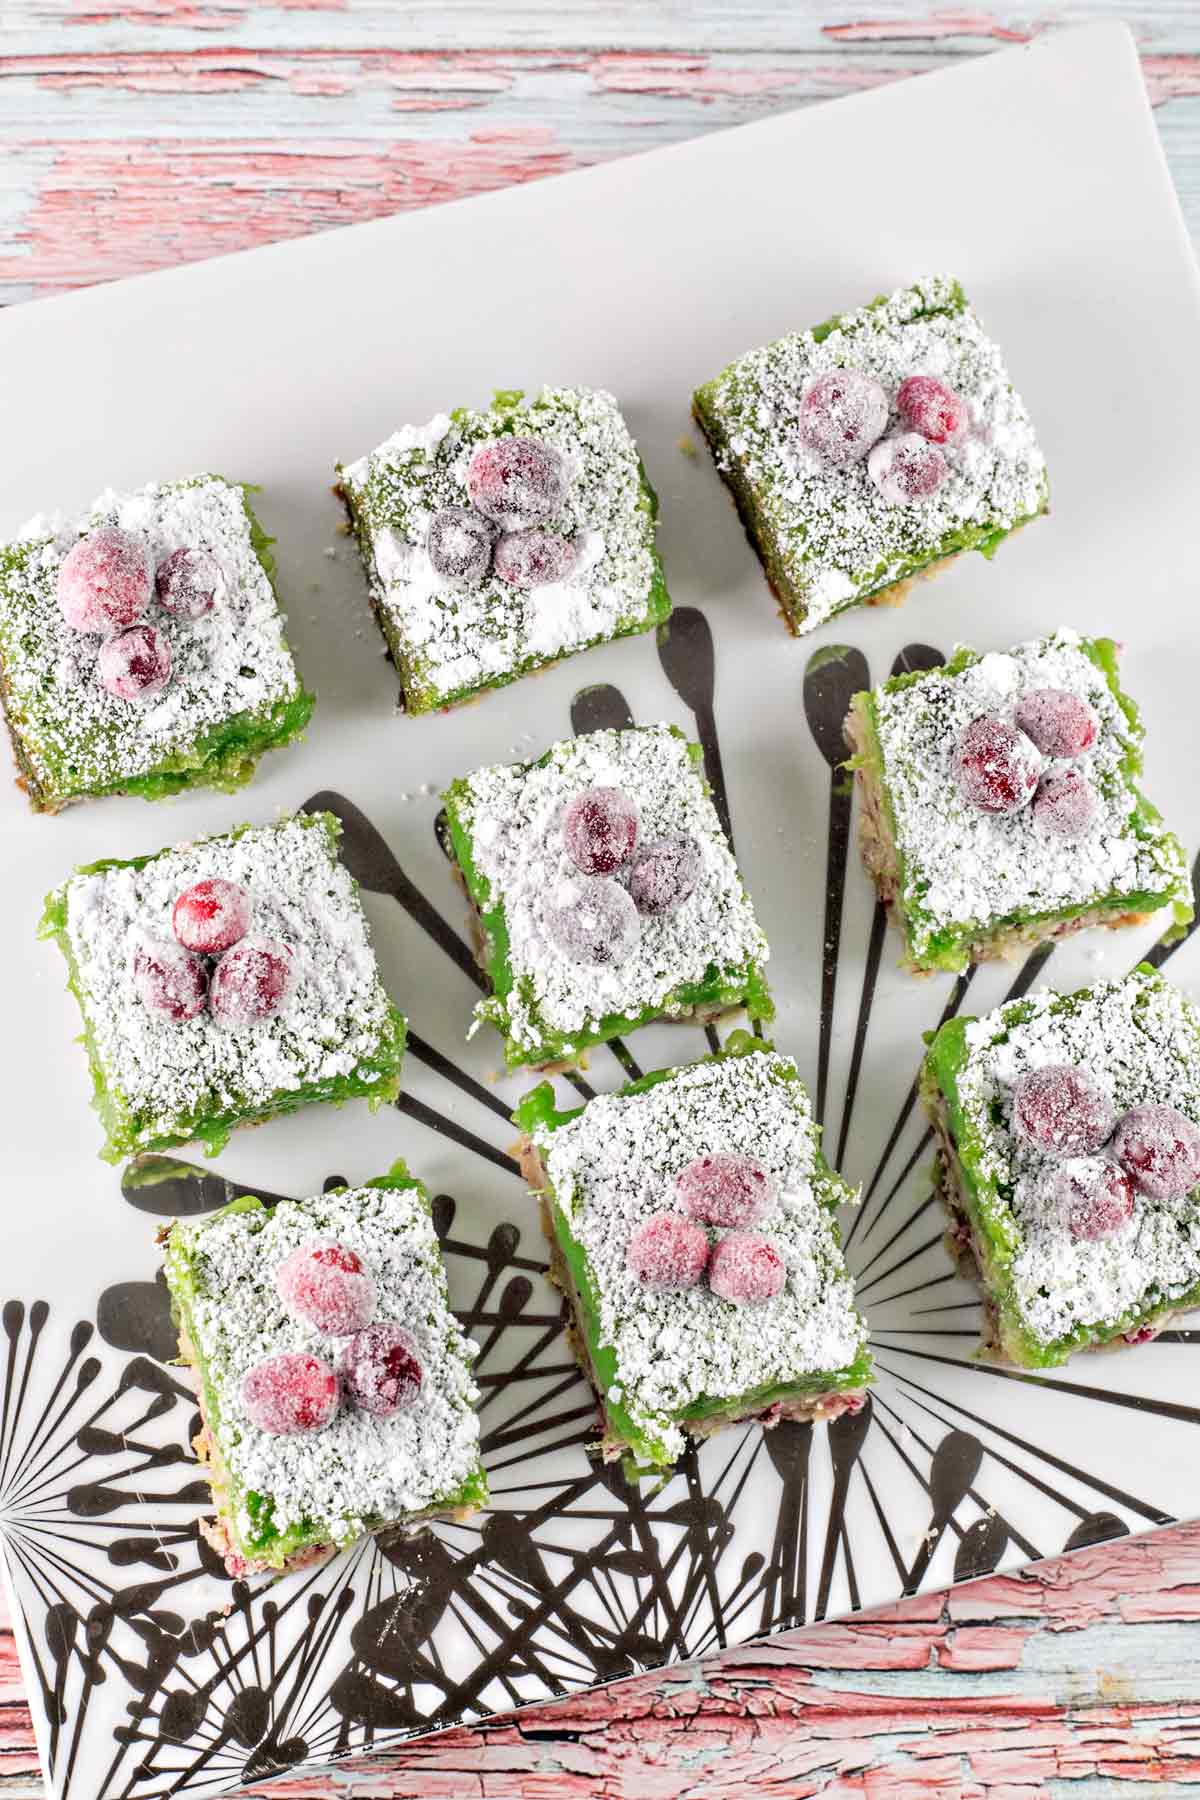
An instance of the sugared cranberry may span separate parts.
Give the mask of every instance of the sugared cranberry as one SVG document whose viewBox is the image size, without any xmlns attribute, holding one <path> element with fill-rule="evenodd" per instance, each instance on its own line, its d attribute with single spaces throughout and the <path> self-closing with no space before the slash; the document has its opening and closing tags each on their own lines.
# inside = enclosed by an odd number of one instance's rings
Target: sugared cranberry
<svg viewBox="0 0 1200 1800">
<path fill-rule="evenodd" d="M 337 1374 L 324 1360 L 305 1352 L 281 1352 L 265 1358 L 249 1370 L 242 1382 L 241 1399 L 252 1424 L 272 1436 L 316 1432 L 328 1425 L 338 1411 L 340 1394 Z"/>
<path fill-rule="evenodd" d="M 170 647 L 166 637 L 154 626 L 142 622 L 109 638 L 101 645 L 97 660 L 97 676 L 104 689 L 116 698 L 129 702 L 148 702 L 162 692 L 170 681 L 172 666 Z"/>
<path fill-rule="evenodd" d="M 1096 820 L 1099 809 L 1098 797 L 1090 781 L 1076 767 L 1054 768 L 1042 777 L 1032 803 L 1033 822 L 1039 831 L 1049 836 L 1072 842 L 1086 835 Z"/>
<path fill-rule="evenodd" d="M 1102 1086 L 1085 1070 L 1066 1064 L 1051 1064 L 1019 1076 L 1012 1086 L 1012 1118 L 1014 1131 L 1026 1141 L 1051 1154 L 1063 1158 L 1085 1157 L 1098 1151 L 1112 1134 L 1115 1118 L 1114 1110 Z"/>
<path fill-rule="evenodd" d="M 660 1212 L 643 1221 L 633 1232 L 626 1249 L 626 1266 L 641 1286 L 656 1292 L 684 1290 L 698 1285 L 709 1259 L 709 1240 L 701 1226 L 672 1212 Z"/>
<path fill-rule="evenodd" d="M 1200 1184 L 1200 1129 L 1176 1107 L 1160 1103 L 1145 1103 L 1126 1112 L 1117 1125 L 1113 1147 L 1116 1157 L 1139 1190 L 1153 1199 L 1180 1199 Z"/>
<path fill-rule="evenodd" d="M 676 909 L 692 895 L 700 878 L 701 856 L 698 842 L 690 836 L 659 838 L 646 844 L 636 852 L 629 870 L 629 891 L 640 914 L 649 917 L 660 917 Z"/>
<path fill-rule="evenodd" d="M 360 1330 L 371 1321 L 377 1302 L 376 1283 L 363 1269 L 359 1256 L 345 1245 L 335 1241 L 305 1244 L 285 1257 L 276 1270 L 275 1286 L 287 1310 L 329 1336 L 344 1337 Z"/>
<path fill-rule="evenodd" d="M 133 968 L 134 985 L 140 1001 L 150 1011 L 174 1022 L 182 1022 L 197 1016 L 205 1007 L 208 989 L 208 976 L 203 962 L 176 943 L 165 940 L 152 945 L 138 945 L 134 953 Z"/>
<path fill-rule="evenodd" d="M 564 457 L 556 448 L 528 436 L 507 436 L 475 448 L 469 460 L 466 485 L 473 506 L 505 531 L 517 531 L 544 522 L 560 509 L 567 492 L 567 470 Z"/>
<path fill-rule="evenodd" d="M 867 468 L 869 478 L 884 500 L 891 505 L 909 505 L 928 498 L 941 486 L 948 473 L 948 466 L 941 451 L 918 433 L 910 432 L 885 438 L 874 446 L 868 455 Z"/>
<path fill-rule="evenodd" d="M 342 1352 L 338 1367 L 348 1394 L 359 1409 L 374 1416 L 389 1417 L 413 1405 L 419 1396 L 422 1384 L 422 1370 L 412 1338 L 401 1327 L 378 1321 L 357 1332 Z"/>
<path fill-rule="evenodd" d="M 1153 1324 L 1148 1324 L 1130 1330 L 1122 1334 L 1123 1341 L 1130 1346 L 1135 1346 L 1152 1341 L 1156 1338 L 1161 1327 Z"/>
<path fill-rule="evenodd" d="M 181 547 L 170 553 L 157 567 L 155 578 L 156 593 L 160 605 L 174 616 L 194 621 L 212 611 L 220 578 L 220 568 L 214 556 L 203 548 Z"/>
<path fill-rule="evenodd" d="M 233 1026 L 269 1020 L 281 1012 L 290 993 L 294 978 L 293 955 L 288 946 L 281 941 L 263 936 L 246 936 L 221 956 L 212 974 L 210 989 L 210 1009 L 215 1019 Z"/>
<path fill-rule="evenodd" d="M 640 929 L 638 913 L 627 891 L 614 881 L 598 878 L 581 878 L 560 884 L 546 906 L 545 915 L 548 935 L 559 950 L 572 961 L 599 966 L 617 965 L 627 958 L 638 938 Z"/>
<path fill-rule="evenodd" d="M 629 859 L 636 844 L 640 821 L 637 806 L 622 790 L 604 785 L 585 789 L 570 802 L 563 815 L 563 836 L 568 855 L 582 874 L 605 875 L 612 873 Z"/>
<path fill-rule="evenodd" d="M 1003 815 L 1016 813 L 1031 801 L 1039 779 L 1041 764 L 1037 750 L 1027 738 L 996 715 L 983 715 L 970 723 L 961 733 L 955 750 L 954 767 L 958 786 L 965 799 L 980 811 Z"/>
<path fill-rule="evenodd" d="M 759 1304 L 771 1299 L 783 1289 L 786 1279 L 786 1268 L 778 1251 L 768 1238 L 759 1233 L 750 1231 L 733 1231 L 720 1240 L 712 1251 L 709 1267 L 709 1287 L 719 1297 L 738 1304 Z"/>
<path fill-rule="evenodd" d="M 1053 1201 L 1061 1210 L 1072 1236 L 1079 1240 L 1093 1241 L 1105 1238 L 1120 1230 L 1132 1216 L 1134 1201 L 1132 1183 L 1117 1163 L 1102 1158 L 1079 1159 L 1057 1173 L 1052 1190 Z"/>
<path fill-rule="evenodd" d="M 82 633 L 105 635 L 133 626 L 147 608 L 153 592 L 154 570 L 149 544 L 141 535 L 108 525 L 79 540 L 68 553 L 58 571 L 57 593 L 60 609 L 67 624 Z"/>
<path fill-rule="evenodd" d="M 804 391 L 799 404 L 799 435 L 805 446 L 832 467 L 846 466 L 862 459 L 883 434 L 888 420 L 888 404 L 884 389 L 876 379 L 859 370 L 847 368 L 829 371 L 816 377 Z"/>
<path fill-rule="evenodd" d="M 491 525 L 480 513 L 462 507 L 446 507 L 436 513 L 430 523 L 427 536 L 427 554 L 436 573 L 448 580 L 464 584 L 477 583 L 487 572 L 492 563 L 493 533 Z"/>
<path fill-rule="evenodd" d="M 211 877 L 199 881 L 179 895 L 173 906 L 172 925 L 176 938 L 186 949 L 203 954 L 219 954 L 241 940 L 249 930 L 252 908 L 249 894 L 238 883 L 219 877 Z"/>
<path fill-rule="evenodd" d="M 967 407 L 961 396 L 935 377 L 927 375 L 916 375 L 906 378 L 901 384 L 896 395 L 896 407 L 900 418 L 908 430 L 935 444 L 951 442 L 964 435 L 968 420 Z"/>
<path fill-rule="evenodd" d="M 518 588 L 527 589 L 565 580 L 570 574 L 578 559 L 578 547 L 572 540 L 538 528 L 503 534 L 496 542 L 494 556 L 494 571 L 497 577 Z"/>
<path fill-rule="evenodd" d="M 1044 755 L 1054 758 L 1076 758 L 1092 747 L 1098 735 L 1099 721 L 1094 709 L 1081 697 L 1067 690 L 1052 688 L 1031 689 L 1020 696 L 1015 709 L 1016 724 Z"/>
<path fill-rule="evenodd" d="M 687 1215 L 701 1223 L 723 1228 L 744 1226 L 758 1221 L 775 1200 L 775 1185 L 766 1170 L 751 1157 L 725 1152 L 715 1152 L 697 1158 L 680 1171 L 675 1180 L 675 1191 Z"/>
</svg>

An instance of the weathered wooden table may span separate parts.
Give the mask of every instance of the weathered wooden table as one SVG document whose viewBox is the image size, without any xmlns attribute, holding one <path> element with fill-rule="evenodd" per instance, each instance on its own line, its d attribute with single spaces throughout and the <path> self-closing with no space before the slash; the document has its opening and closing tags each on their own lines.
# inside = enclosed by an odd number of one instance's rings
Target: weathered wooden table
<svg viewBox="0 0 1200 1800">
<path fill-rule="evenodd" d="M 873 0 L 868 18 L 830 0 L 700 0 L 692 5 L 462 0 L 400 6 L 368 0 L 14 0 L 1 39 L 0 301 L 21 299 L 534 178 L 922 71 L 1026 37 L 1047 24 L 1046 8 L 1016 5 L 1001 16 Z M 1189 1525 L 905 1605 L 521 1715 L 482 1730 L 452 1732 L 365 1769 L 270 1785 L 270 1794 L 393 1796 L 395 1800 L 675 1800 L 749 1800 L 749 1795 L 989 1800 L 1160 1794 L 1200 1783 L 1200 1529 Z M 1200 7 L 1195 0 L 1129 0 L 1128 6 L 1049 9 L 1061 21 L 1120 11 L 1138 35 L 1170 162 L 1194 236 L 1200 237 Z M 30 1721 L 11 1636 L 0 1615 L 0 1788 L 11 1795 L 41 1793 Z"/>
</svg>

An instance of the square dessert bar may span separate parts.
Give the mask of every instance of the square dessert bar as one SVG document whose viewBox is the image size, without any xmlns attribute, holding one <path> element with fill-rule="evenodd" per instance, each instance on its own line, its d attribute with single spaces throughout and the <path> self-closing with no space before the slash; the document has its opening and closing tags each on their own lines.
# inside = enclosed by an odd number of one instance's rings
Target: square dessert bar
<svg viewBox="0 0 1200 1800">
<path fill-rule="evenodd" d="M 957 282 L 937 275 L 748 353 L 695 392 L 694 410 L 790 630 L 802 634 L 859 602 L 899 601 L 910 579 L 967 549 L 990 555 L 1010 532 L 1048 508 L 1046 467 L 1026 410 L 1011 385 L 998 348 L 986 335 Z"/>
<path fill-rule="evenodd" d="M 190 1366 L 200 1402 L 201 1428 L 193 1447 L 208 1473 L 217 1517 L 200 1528 L 235 1579 L 250 1573 L 288 1571 L 318 1563 L 364 1534 L 469 1516 L 487 1501 L 472 1373 L 473 1348 L 450 1311 L 446 1279 L 426 1191 L 398 1161 L 388 1175 L 362 1185 L 268 1206 L 247 1195 L 198 1222 L 176 1221 L 163 1231 L 165 1270 L 183 1363 Z"/>
<path fill-rule="evenodd" d="M 210 474 L 124 493 L 106 492 L 83 517 L 37 517 L 0 550 L 0 696 L 23 786 L 35 810 L 53 812 L 79 798 L 119 793 L 155 799 L 199 784 L 231 791 L 249 780 L 261 755 L 299 736 L 315 703 L 296 673 L 276 595 L 271 543 L 251 511 L 245 487 Z"/>
<path fill-rule="evenodd" d="M 737 1422 L 832 1418 L 860 1407 L 872 1364 L 840 1246 L 835 1209 L 857 1196 L 825 1163 L 809 1102 L 793 1062 L 737 1032 L 722 1053 L 686 1067 L 658 1072 L 572 1112 L 558 1113 L 549 1082 L 527 1093 L 514 1118 L 524 1131 L 523 1168 L 542 1199 L 554 1273 L 569 1301 L 578 1356 L 602 1403 L 605 1458 L 625 1457 L 633 1472 L 669 1471 L 688 1441 Z"/>
<path fill-rule="evenodd" d="M 1043 990 L 979 1018 L 953 1018 L 934 1035 L 923 1068 L 921 1094 L 940 1141 L 938 1184 L 951 1221 L 950 1251 L 982 1289 L 985 1308 L 982 1354 L 1030 1368 L 1061 1364 L 1076 1350 L 1143 1342 L 1168 1325 L 1172 1314 L 1200 1303 L 1200 1012 L 1145 964 L 1128 977 L 1068 995 Z"/>
<path fill-rule="evenodd" d="M 367 457 L 338 468 L 339 486 L 360 546 L 373 606 L 401 682 L 403 707 L 413 714 L 448 707 L 579 650 L 651 628 L 668 618 L 670 605 L 654 535 L 657 503 L 625 421 L 610 393 L 548 386 L 535 396 L 502 391 L 488 410 L 461 409 L 400 430 Z"/>
<path fill-rule="evenodd" d="M 1119 683 L 1116 644 L 1063 630 L 1003 654 L 959 648 L 944 666 L 897 677 L 854 697 L 845 727 L 861 794 L 860 837 L 865 865 L 905 937 L 907 966 L 915 971 L 962 970 L 969 962 L 1015 955 L 1038 943 L 1097 923 L 1112 927 L 1138 923 L 1164 909 L 1182 927 L 1193 915 L 1190 874 L 1180 845 L 1138 787 L 1143 732 L 1137 709 Z"/>
<path fill-rule="evenodd" d="M 247 827 L 131 860 L 104 861 L 82 868 L 48 896 L 40 935 L 56 939 L 68 963 L 68 982 L 79 1003 L 107 1160 L 199 1139 L 210 1155 L 223 1147 L 234 1128 L 320 1101 L 365 1097 L 375 1106 L 397 1095 L 406 1024 L 382 987 L 355 883 L 336 857 L 341 825 L 329 814 L 297 815 L 263 827 Z"/>
<path fill-rule="evenodd" d="M 702 753 L 671 726 L 601 731 L 558 743 L 534 763 L 482 768 L 454 782 L 445 797 L 452 848 L 471 903 L 479 957 L 493 992 L 476 1007 L 476 1024 L 488 1020 L 504 1034 L 507 1066 L 570 1066 L 586 1048 L 657 1018 L 713 1018 L 743 1005 L 755 1020 L 774 1016 L 762 969 L 769 953 L 699 766 Z"/>
</svg>

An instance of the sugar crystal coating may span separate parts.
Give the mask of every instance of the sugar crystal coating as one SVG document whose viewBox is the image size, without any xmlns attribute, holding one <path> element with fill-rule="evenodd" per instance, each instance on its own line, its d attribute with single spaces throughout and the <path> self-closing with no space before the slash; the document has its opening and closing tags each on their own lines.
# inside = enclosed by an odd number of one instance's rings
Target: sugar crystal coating
<svg viewBox="0 0 1200 1800">
<path fill-rule="evenodd" d="M 134 954 L 133 969 L 134 984 L 139 1000 L 149 1011 L 173 1022 L 180 1023 L 195 1017 L 205 1009 L 208 992 L 208 974 L 202 962 L 178 944 L 163 940 L 158 942 L 138 944 Z"/>
<path fill-rule="evenodd" d="M 1176 1107 L 1165 1103 L 1149 1102 L 1128 1110 L 1117 1124 L 1113 1145 L 1115 1157 L 1141 1192 L 1157 1200 L 1180 1200 L 1200 1184 L 1200 1129 Z"/>
<path fill-rule="evenodd" d="M 57 584 L 58 602 L 65 622 L 80 633 L 105 635 L 131 627 L 147 609 L 153 592 L 154 570 L 149 542 L 141 534 L 108 525 L 93 531 L 77 541 L 59 565 Z"/>
<path fill-rule="evenodd" d="M 436 573 L 450 581 L 468 584 L 476 583 L 486 575 L 492 563 L 494 529 L 481 513 L 462 507 L 442 507 L 430 520 L 426 545 L 429 560 Z"/>
<path fill-rule="evenodd" d="M 305 1244 L 285 1257 L 275 1272 L 276 1289 L 288 1310 L 328 1336 L 347 1337 L 371 1323 L 378 1300 L 376 1282 L 364 1269 L 360 1257 L 350 1248 L 334 1240 Z"/>
<path fill-rule="evenodd" d="M 340 1392 L 337 1374 L 323 1359 L 306 1352 L 283 1352 L 264 1358 L 247 1372 L 242 1384 L 241 1400 L 252 1423 L 268 1435 L 284 1436 L 319 1432 L 329 1425 L 338 1411 Z"/>
<path fill-rule="evenodd" d="M 215 1019 L 231 1027 L 272 1019 L 282 1011 L 295 979 L 294 956 L 288 945 L 277 939 L 257 935 L 243 938 L 221 956 L 213 972 L 210 988 L 210 1008 Z"/>
<path fill-rule="evenodd" d="M 934 444 L 944 444 L 961 436 L 968 424 L 968 408 L 962 397 L 936 377 L 920 374 L 907 377 L 901 383 L 896 396 L 896 410 L 908 431 L 916 433 Z"/>
<path fill-rule="evenodd" d="M 534 437 L 510 435 L 476 447 L 467 467 L 467 489 L 473 505 L 505 531 L 518 531 L 549 519 L 562 505 L 568 487 L 565 461 L 560 451 Z"/>
<path fill-rule="evenodd" d="M 910 432 L 884 438 L 871 449 L 867 461 L 868 476 L 882 497 L 889 505 L 906 506 L 928 499 L 941 487 L 949 472 L 947 462 L 939 449 L 918 433 Z"/>
<path fill-rule="evenodd" d="M 1058 1157 L 1082 1157 L 1099 1150 L 1112 1134 L 1116 1120 L 1111 1099 L 1099 1082 L 1085 1070 L 1066 1064 L 1050 1064 L 1020 1077 L 1013 1087 L 1012 1112 L 1014 1130 L 1029 1142 Z"/>
<path fill-rule="evenodd" d="M 569 959 L 580 964 L 599 966 L 621 965 L 630 954 L 639 937 L 639 917 L 633 902 L 626 890 L 610 879 L 583 878 L 561 881 L 545 907 L 546 930 L 553 944 Z"/>
<path fill-rule="evenodd" d="M 694 892 L 701 873 L 701 851 L 697 840 L 692 835 L 656 838 L 637 850 L 629 867 L 628 884 L 630 894 L 639 913 L 647 917 L 661 917 L 683 904 Z"/>
<path fill-rule="evenodd" d="M 849 368 L 832 370 L 816 377 L 805 389 L 799 404 L 799 435 L 805 446 L 830 466 L 841 467 L 861 460 L 886 430 L 888 415 L 888 399 L 880 382 L 862 371 Z"/>
<path fill-rule="evenodd" d="M 585 790 L 569 803 L 563 816 L 563 835 L 567 852 L 576 868 L 585 875 L 609 875 L 628 861 L 637 841 L 640 822 L 637 806 L 621 789 L 607 786 L 595 786 Z"/>
<path fill-rule="evenodd" d="M 1095 710 L 1081 695 L 1062 688 L 1039 687 L 1030 689 L 1019 696 L 1014 711 L 1015 723 L 1044 755 L 1054 758 L 1076 758 L 1093 747 L 1099 733 L 1099 720 Z"/>
<path fill-rule="evenodd" d="M 970 803 L 982 812 L 1005 815 L 1017 812 L 1030 803 L 1037 786 L 1042 764 L 1033 745 L 1019 732 L 996 715 L 983 715 L 970 723 L 959 736 L 955 753 L 955 772 L 960 790 Z"/>
<path fill-rule="evenodd" d="M 169 641 L 157 628 L 141 622 L 106 639 L 100 647 L 97 658 L 97 676 L 101 686 L 114 697 L 133 703 L 146 704 L 163 692 L 171 679 L 172 663 Z"/>
<path fill-rule="evenodd" d="M 739 1305 L 759 1305 L 772 1299 L 781 1292 L 786 1282 L 786 1268 L 778 1249 L 765 1235 L 751 1231 L 731 1231 L 718 1242 L 712 1252 L 709 1267 L 709 1287 L 719 1297 Z"/>
<path fill-rule="evenodd" d="M 415 1345 L 409 1333 L 399 1326 L 379 1321 L 357 1332 L 341 1353 L 338 1368 L 348 1394 L 358 1409 L 376 1417 L 391 1417 L 415 1404 L 421 1393 L 423 1376 Z"/>
<path fill-rule="evenodd" d="M 1117 1164 L 1104 1157 L 1077 1158 L 1056 1173 L 1051 1189 L 1052 1201 L 1061 1209 L 1072 1237 L 1078 1240 L 1099 1241 L 1115 1234 L 1127 1224 L 1133 1213 L 1134 1197 L 1132 1185 L 1125 1173 Z"/>
<path fill-rule="evenodd" d="M 769 1173 L 752 1157 L 716 1150 L 693 1160 L 676 1177 L 675 1192 L 688 1215 L 703 1224 L 726 1228 L 738 1227 L 758 1222 L 776 1200 L 776 1191 Z"/>
<path fill-rule="evenodd" d="M 174 550 L 158 564 L 155 576 L 155 588 L 159 604 L 170 613 L 182 619 L 195 621 L 212 611 L 221 577 L 220 567 L 215 557 L 203 548 L 184 546 Z"/>
<path fill-rule="evenodd" d="M 244 886 L 220 877 L 210 877 L 192 885 L 179 895 L 172 910 L 172 927 L 179 942 L 187 949 L 202 954 L 218 954 L 232 947 L 249 932 L 252 915 L 252 902 Z"/>
<path fill-rule="evenodd" d="M 660 1212 L 644 1220 L 630 1236 L 626 1251 L 626 1265 L 641 1287 L 658 1292 L 679 1291 L 695 1286 L 700 1280 L 709 1259 L 709 1242 L 707 1234 L 701 1226 L 672 1212 Z"/>
<path fill-rule="evenodd" d="M 1091 830 L 1100 811 L 1098 796 L 1085 775 L 1077 767 L 1052 768 L 1042 778 L 1032 800 L 1032 816 L 1035 827 L 1043 833 L 1068 842 L 1082 838 Z"/>
<path fill-rule="evenodd" d="M 519 589 L 535 588 L 566 580 L 578 562 L 579 548 L 575 541 L 537 527 L 501 535 L 495 544 L 494 571 L 498 578 Z"/>
</svg>

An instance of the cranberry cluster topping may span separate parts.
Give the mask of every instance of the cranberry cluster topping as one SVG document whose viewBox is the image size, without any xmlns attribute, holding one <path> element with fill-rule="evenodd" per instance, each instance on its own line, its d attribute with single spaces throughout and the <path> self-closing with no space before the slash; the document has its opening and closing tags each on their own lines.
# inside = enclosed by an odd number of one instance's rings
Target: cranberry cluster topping
<svg viewBox="0 0 1200 1800">
<path fill-rule="evenodd" d="M 116 699 L 141 704 L 156 698 L 168 685 L 172 672 L 171 646 L 163 632 L 143 617 L 154 598 L 168 614 L 194 621 L 212 609 L 220 576 L 219 566 L 209 552 L 189 547 L 177 548 L 155 567 L 150 543 L 142 534 L 106 525 L 81 538 L 66 555 L 58 571 L 57 594 L 61 614 L 68 625 L 83 634 L 103 637 L 95 668 L 99 684 Z"/>
<path fill-rule="evenodd" d="M 528 436 L 506 436 L 476 447 L 467 463 L 466 484 L 471 507 L 447 506 L 434 513 L 426 534 L 426 553 L 435 572 L 446 580 L 463 587 L 479 584 L 489 573 L 517 589 L 529 589 L 565 580 L 579 563 L 579 543 L 546 528 L 546 522 L 561 508 L 570 482 L 566 459 L 556 448 Z"/>
<path fill-rule="evenodd" d="M 886 436 L 891 409 L 885 387 L 874 377 L 859 369 L 839 368 L 816 376 L 805 388 L 799 403 L 798 431 L 802 444 L 828 467 L 844 468 L 866 459 L 868 479 L 888 505 L 907 506 L 936 494 L 951 471 L 942 447 L 957 444 L 968 434 L 969 408 L 965 399 L 933 375 L 915 374 L 902 381 L 893 400 L 900 429 Z"/>
<path fill-rule="evenodd" d="M 774 1297 L 785 1285 L 786 1269 L 779 1251 L 763 1233 L 745 1228 L 759 1222 L 778 1197 L 771 1176 L 751 1157 L 716 1151 L 695 1159 L 676 1175 L 674 1189 L 684 1212 L 662 1211 L 649 1216 L 633 1233 L 626 1248 L 626 1266 L 640 1285 L 654 1292 L 679 1291 L 697 1286 L 706 1275 L 711 1292 L 736 1304 L 756 1304 Z M 725 1234 L 714 1243 L 710 1242 L 709 1228 L 720 1228 Z"/>
<path fill-rule="evenodd" d="M 197 882 L 178 896 L 171 911 L 174 939 L 137 947 L 134 958 L 134 984 L 140 999 L 149 1011 L 176 1023 L 195 1017 L 206 1008 L 213 1018 L 230 1027 L 268 1020 L 281 1012 L 294 984 L 294 953 L 284 941 L 250 933 L 253 906 L 249 894 L 239 884 L 216 876 Z"/>
<path fill-rule="evenodd" d="M 1095 746 L 1100 724 L 1094 709 L 1081 697 L 1064 689 L 1040 688 L 1026 691 L 1015 703 L 1012 722 L 996 713 L 979 715 L 961 733 L 955 746 L 954 769 L 959 791 L 972 807 L 988 814 L 1013 815 L 1029 807 L 1033 826 L 1042 836 L 1075 842 L 1092 829 L 1100 810 L 1096 789 L 1083 771 L 1069 764 Z M 1054 759 L 1054 766 L 1046 768 L 1046 759 Z"/>
<path fill-rule="evenodd" d="M 561 822 L 564 848 L 573 866 L 585 880 L 569 882 L 547 901 L 545 913 L 548 934 L 559 949 L 573 960 L 601 965 L 624 961 L 639 936 L 641 918 L 662 918 L 681 905 L 694 893 L 702 866 L 698 841 L 688 836 L 639 841 L 641 822 L 637 805 L 621 789 L 600 785 L 583 790 L 564 809 Z"/>
</svg>

